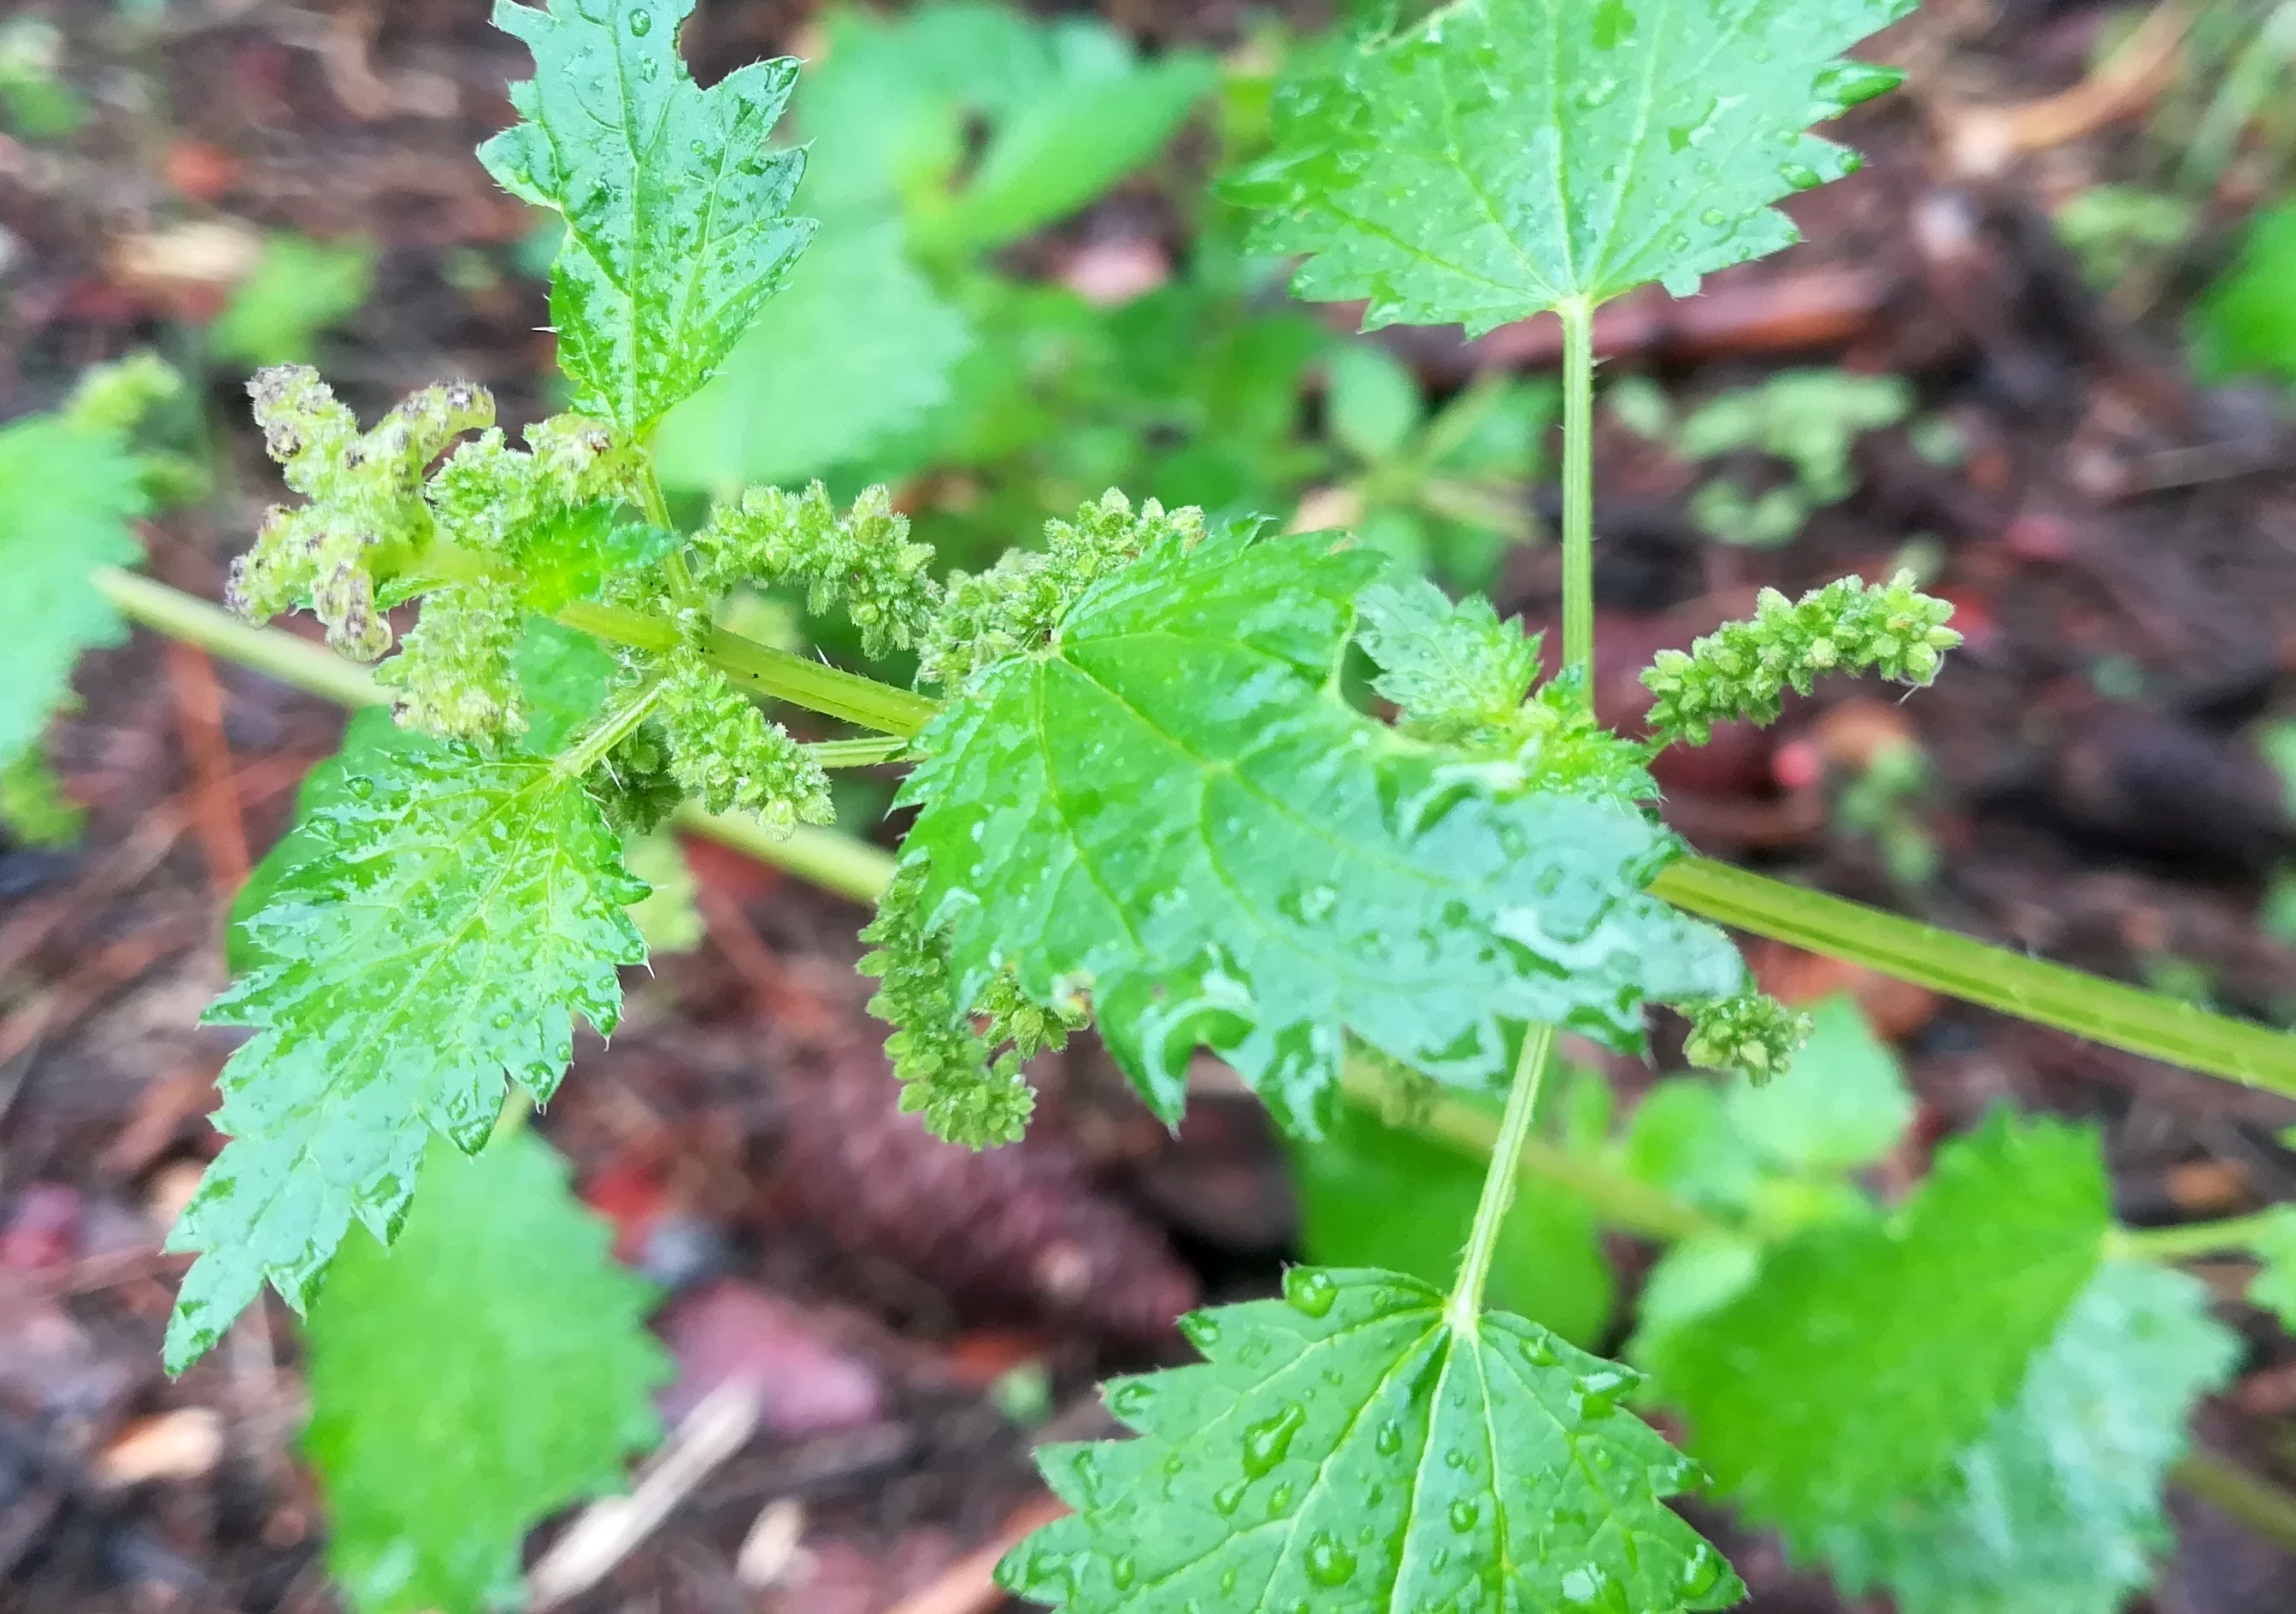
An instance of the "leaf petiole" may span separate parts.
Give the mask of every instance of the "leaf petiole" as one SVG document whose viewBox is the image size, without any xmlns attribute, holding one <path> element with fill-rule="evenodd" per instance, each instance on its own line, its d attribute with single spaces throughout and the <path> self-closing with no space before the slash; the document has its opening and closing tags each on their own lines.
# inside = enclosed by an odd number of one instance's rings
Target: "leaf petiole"
<svg viewBox="0 0 2296 1614">
<path fill-rule="evenodd" d="M 1528 1028 L 1488 1167 L 1460 1270 L 1446 1308 L 1447 1321 L 1455 1332 L 1472 1336 L 1480 1327 L 1483 1297 L 1497 1241 L 1515 1194 L 1522 1147 L 1529 1137 L 1554 1037 L 1554 1027 L 1542 1023 Z"/>
<path fill-rule="evenodd" d="M 554 766 L 562 777 L 578 779 L 585 775 L 644 723 L 661 697 L 662 686 L 659 680 L 650 681 L 618 709 L 605 716 L 587 732 L 579 742 L 557 758 Z"/>
<path fill-rule="evenodd" d="M 1563 668 L 1585 671 L 1582 687 L 1591 703 L 1594 636 L 1592 424 L 1594 301 L 1581 296 L 1562 301 L 1555 307 L 1564 333 L 1562 455 Z"/>
</svg>

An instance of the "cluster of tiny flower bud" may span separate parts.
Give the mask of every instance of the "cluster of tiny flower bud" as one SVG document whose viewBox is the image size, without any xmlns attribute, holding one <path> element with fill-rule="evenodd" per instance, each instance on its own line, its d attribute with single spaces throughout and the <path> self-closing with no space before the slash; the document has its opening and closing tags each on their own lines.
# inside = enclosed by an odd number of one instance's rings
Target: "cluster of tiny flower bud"
<svg viewBox="0 0 2296 1614">
<path fill-rule="evenodd" d="M 864 652 L 873 659 L 916 643 L 940 602 L 939 586 L 927 569 L 934 553 L 929 545 L 910 542 L 908 520 L 893 509 L 890 491 L 882 486 L 866 488 L 841 517 L 817 480 L 800 495 L 775 488 L 752 489 L 736 504 L 718 506 L 708 524 L 693 537 L 691 561 L 695 582 L 710 594 L 722 594 L 742 583 L 805 582 L 808 610 L 816 616 L 840 605 L 862 634 Z"/>
<path fill-rule="evenodd" d="M 899 1108 L 921 1116 L 928 1130 L 944 1141 L 980 1149 L 1015 1142 L 1023 1135 L 1034 1108 L 1034 1093 L 1021 1070 L 1023 1064 L 1045 1047 L 1059 1048 L 1085 1019 L 1080 1004 L 1048 1011 L 1025 998 L 1009 975 L 996 978 L 975 1003 L 964 1002 L 947 955 L 922 911 L 922 864 L 904 865 L 880 902 L 876 919 L 861 935 L 875 946 L 858 968 L 882 983 L 868 1006 L 872 1013 L 895 1027 L 885 1045 L 903 1088 Z"/>
<path fill-rule="evenodd" d="M 618 450 L 612 434 L 603 423 L 576 415 L 559 415 L 535 424 L 526 430 L 527 452 L 509 448 L 503 432 L 492 428 L 458 447 L 431 478 L 427 495 L 439 533 L 456 545 L 486 554 L 513 557 L 554 516 L 604 500 L 635 501 L 642 467 L 636 456 Z"/>
<path fill-rule="evenodd" d="M 261 372 L 248 385 L 269 452 L 284 468 L 284 480 L 308 501 L 301 508 L 275 508 L 267 516 L 253 548 L 233 565 L 227 598 L 240 613 L 261 621 L 308 601 L 338 650 L 358 660 L 375 660 L 390 648 L 392 633 L 381 615 L 376 592 L 428 537 L 433 526 L 422 487 L 426 469 L 456 436 L 491 424 L 495 402 L 482 389 L 466 385 L 434 386 L 407 398 L 367 433 L 311 369 L 283 365 Z"/>
<path fill-rule="evenodd" d="M 399 653 L 377 669 L 377 681 L 399 692 L 395 715 L 400 725 L 447 739 L 475 741 L 524 730 L 513 658 L 526 617 L 515 586 L 503 580 L 444 586 L 426 596 L 418 623 L 406 637 Z"/>
<path fill-rule="evenodd" d="M 719 673 L 694 657 L 678 656 L 664 670 L 657 712 L 669 750 L 670 773 L 683 789 L 714 813 L 739 809 L 753 813 L 771 833 L 789 835 L 800 822 L 824 825 L 833 817 L 825 773 L 782 725 L 770 719 Z"/>
<path fill-rule="evenodd" d="M 1778 1075 L 1811 1035 L 1812 1019 L 1764 993 L 1750 990 L 1733 996 L 1677 1005 L 1692 1022 L 1685 1050 L 1685 1056 L 1696 1068 L 1741 1074 L 1758 1086 Z"/>
<path fill-rule="evenodd" d="M 1949 603 L 1918 593 L 1909 573 L 1901 572 L 1885 586 L 1869 586 L 1855 577 L 1841 579 L 1793 602 L 1774 589 L 1762 591 L 1754 619 L 1730 623 L 1695 643 L 1690 651 L 1662 651 L 1642 679 L 1657 698 L 1647 721 L 1661 744 L 1679 739 L 1703 745 L 1716 722 L 1743 718 L 1764 724 L 1777 718 L 1781 694 L 1787 686 L 1807 695 L 1817 676 L 1831 672 L 1875 672 L 1896 682 L 1923 686 L 1935 677 L 1945 652 L 1961 643 L 1961 635 L 1945 626 L 1953 610 Z"/>
<path fill-rule="evenodd" d="M 1136 510 L 1124 494 L 1113 489 L 1082 508 L 1074 521 L 1048 521 L 1042 552 L 1010 552 L 984 574 L 958 573 L 951 578 L 941 610 L 924 638 L 920 656 L 920 679 L 955 688 L 979 669 L 1015 654 L 1032 652 L 1046 643 L 1062 615 L 1090 586 L 1129 564 L 1152 545 L 1169 542 L 1188 545 L 1201 540 L 1205 529 L 1202 512 L 1193 506 L 1168 512 L 1152 498 Z"/>
</svg>

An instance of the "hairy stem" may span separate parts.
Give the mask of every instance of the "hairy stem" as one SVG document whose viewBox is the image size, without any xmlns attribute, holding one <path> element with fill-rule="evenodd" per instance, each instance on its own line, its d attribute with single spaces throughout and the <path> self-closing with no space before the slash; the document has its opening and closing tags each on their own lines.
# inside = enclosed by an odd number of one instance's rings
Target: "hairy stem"
<svg viewBox="0 0 2296 1614">
<path fill-rule="evenodd" d="M 1652 893 L 1698 916 L 1881 971 L 1952 996 L 2082 1037 L 2265 1090 L 2296 1095 L 2296 1037 L 2194 1007 L 2182 1001 L 1994 946 L 1948 930 L 1701 857 L 1688 856 L 1669 864 L 1649 886 Z"/>
<path fill-rule="evenodd" d="M 1471 1334 L 1479 1327 L 1484 1293 L 1500 1233 L 1514 1197 L 1521 1151 L 1530 1134 L 1555 1035 L 1552 1025 L 1537 1025 L 1528 1028 L 1494 1144 L 1459 1273 L 1447 1308 L 1447 1320 L 1454 1331 Z"/>
<path fill-rule="evenodd" d="M 617 709 L 601 718 L 584 735 L 580 741 L 557 759 L 556 766 L 562 776 L 578 779 L 586 774 L 643 724 L 662 695 L 659 681 L 650 681 Z"/>
<path fill-rule="evenodd" d="M 1518 1171 L 1565 1189 L 1585 1200 L 1603 1224 L 1661 1244 L 1725 1230 L 1726 1223 L 1598 1158 L 1567 1149 L 1532 1133 L 1525 1136 L 1517 1152 Z M 1482 1106 L 1439 1094 L 1413 1108 L 1408 1129 L 1470 1159 L 1483 1160 L 1497 1157 L 1500 1120 Z M 1354 1061 L 1342 1075 L 1342 1092 L 1349 1102 L 1375 1114 L 1388 1112 L 1394 1093 L 1392 1079 L 1367 1062 Z"/>
<path fill-rule="evenodd" d="M 225 609 L 138 574 L 103 565 L 90 573 L 94 586 L 125 618 L 315 695 L 349 707 L 390 705 L 394 698 L 366 670 L 321 644 L 282 629 L 254 627 Z"/>
<path fill-rule="evenodd" d="M 939 709 L 930 698 L 752 641 L 720 628 L 712 628 L 703 640 L 703 652 L 713 667 L 758 692 L 889 735 L 908 736 L 921 730 Z M 636 610 L 588 602 L 576 602 L 557 613 L 561 624 L 611 642 L 655 651 L 673 651 L 680 642 L 677 627 L 666 619 Z"/>
<path fill-rule="evenodd" d="M 1565 668 L 1583 671 L 1585 697 L 1591 702 L 1594 638 L 1593 539 L 1593 304 L 1577 298 L 1557 307 L 1564 334 L 1562 545 L 1563 569 L 1562 656 Z"/>
</svg>

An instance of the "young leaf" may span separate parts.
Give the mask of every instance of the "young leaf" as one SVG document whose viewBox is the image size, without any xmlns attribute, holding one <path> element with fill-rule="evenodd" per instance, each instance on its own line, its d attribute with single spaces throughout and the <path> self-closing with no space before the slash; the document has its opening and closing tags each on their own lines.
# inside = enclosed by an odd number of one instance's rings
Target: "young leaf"
<svg viewBox="0 0 2296 1614">
<path fill-rule="evenodd" d="M 1357 47 L 1332 71 L 1285 87 L 1275 109 L 1275 150 L 1234 183 L 1234 199 L 1265 211 L 1251 244 L 1270 254 L 1315 253 L 1293 282 L 1299 295 L 1320 300 L 1369 299 L 1365 324 L 1464 323 L 1472 334 L 1568 303 L 1598 304 L 1652 279 L 1685 296 L 1703 274 L 1778 250 L 1796 238 L 1792 225 L 1769 203 L 1853 170 L 1855 155 L 1805 132 L 1810 125 L 1895 86 L 1897 72 L 1841 59 L 1849 46 L 1910 11 L 1915 0 L 1456 0 L 1400 34 Z"/>
<path fill-rule="evenodd" d="M 798 64 L 785 58 L 748 65 L 705 92 L 693 82 L 676 48 L 679 31 L 695 0 L 551 0 L 544 9 L 497 0 L 495 24 L 529 45 L 537 64 L 535 79 L 512 86 L 512 103 L 526 120 L 489 141 L 480 155 L 498 183 L 519 199 L 562 214 L 569 227 L 553 273 L 552 309 L 562 366 L 576 383 L 574 406 L 638 437 L 714 375 L 765 301 L 777 290 L 813 233 L 812 222 L 785 216 L 804 161 L 799 151 L 767 152 L 766 139 L 791 91 Z"/>
<path fill-rule="evenodd" d="M 530 1526 L 569 1502 L 623 1488 L 623 1459 L 658 1437 L 649 1391 L 667 1376 L 667 1358 L 643 1324 L 652 1299 L 646 1285 L 611 1263 L 608 1232 L 568 1192 L 565 1163 L 541 1140 L 524 1133 L 497 1139 L 475 1159 L 434 1139 L 421 1167 L 422 1203 L 390 1250 L 361 1239 L 344 1250 L 304 1330 L 312 1414 L 302 1441 L 329 1502 L 328 1568 L 360 1614 L 455 1613 L 515 1605 L 521 1543 Z"/>
<path fill-rule="evenodd" d="M 100 564 L 131 565 L 142 559 L 142 549 L 128 523 L 148 509 L 135 461 L 119 435 L 77 428 L 62 416 L 39 414 L 0 429 L 0 573 L 8 578 L 8 632 L 0 637 L 0 764 L 13 760 L 39 740 L 53 710 L 65 695 L 73 667 L 85 649 L 119 643 L 126 634 L 116 614 L 90 581 L 90 572 Z"/>
<path fill-rule="evenodd" d="M 2104 1177 L 2093 1136 L 2052 1121 L 2015 1121 L 2005 1116 L 1942 1150 L 1928 1183 L 1893 1222 L 1820 1225 L 1769 1254 L 1757 1281 L 1720 1307 L 1654 1338 L 1646 1355 L 1663 1397 L 1684 1410 L 1693 1430 L 1692 1447 L 1748 1514 L 1810 1551 L 1830 1527 L 1867 1520 L 1940 1476 L 2014 1396 L 2031 1363 L 2095 1271 L 2107 1223 Z"/>
<path fill-rule="evenodd" d="M 1264 539 L 1240 527 L 1190 545 L 1185 526 L 1173 525 L 1133 565 L 1092 584 L 1038 643 L 973 672 L 916 745 L 922 758 L 900 800 L 922 806 L 902 856 L 925 864 L 924 922 L 945 935 L 964 1003 L 1010 967 L 1023 995 L 1049 1007 L 1089 984 L 1103 1036 L 1160 1113 L 1177 1117 L 1191 1048 L 1203 1044 L 1234 1063 L 1287 1125 L 1314 1130 L 1339 1070 L 1346 1031 L 1437 1079 L 1481 1085 L 1508 1066 L 1524 1021 L 1557 1022 L 1623 1047 L 1639 1042 L 1643 999 L 1734 990 L 1743 972 L 1725 940 L 1645 898 L 1639 889 L 1673 848 L 1631 808 L 1529 790 L 1516 765 L 1448 753 L 1355 713 L 1335 688 L 1359 594 L 1382 561 L 1314 537 Z"/>
<path fill-rule="evenodd" d="M 616 966 L 642 962 L 644 949 L 625 908 L 645 890 L 622 871 L 618 841 L 581 786 L 540 759 L 420 741 L 371 753 L 325 791 L 299 831 L 306 859 L 279 876 L 263 908 L 237 927 L 261 962 L 212 1006 L 209 1022 L 258 1028 L 225 1068 L 217 1126 L 234 1138 L 206 1174 L 169 1240 L 169 1249 L 205 1250 L 185 1278 L 168 1333 L 167 1363 L 176 1372 L 204 1351 L 268 1280 L 298 1309 L 308 1305 L 354 1217 L 387 1244 L 405 1217 L 425 1142 L 434 1129 L 473 1151 L 484 1143 L 502 1105 L 504 1075 L 546 1101 L 570 1062 L 573 1016 L 611 1031 L 619 1010 Z"/>
<path fill-rule="evenodd" d="M 1440 1292 L 1392 1273 L 1298 1268 L 1286 1274 L 1286 1301 L 1259 1301 L 1193 1315 L 1184 1324 L 1207 1362 L 1111 1385 L 1108 1405 L 1141 1439 L 1046 1448 L 1039 1459 L 1050 1485 L 1078 1512 L 1033 1535 L 999 1566 L 999 1580 L 1016 1594 L 1080 1614 L 1203 1609 L 1524 1609 L 1663 1614 L 1730 1607 L 1745 1592 L 1721 1556 L 1662 1502 L 1698 1480 L 1698 1470 L 1616 1402 L 1636 1377 L 1515 1317 L 1489 1313 L 1470 1331 L 1452 1327 Z"/>
<path fill-rule="evenodd" d="M 2197 1397 L 2225 1382 L 2239 1359 L 2239 1341 L 2209 1315 L 2207 1291 L 2189 1276 L 2139 1264 L 2111 1261 L 2100 1268 L 2029 1370 L 2021 1391 L 1941 1479 L 1870 1516 L 1825 1532 L 1821 1545 L 1839 1584 L 1854 1594 L 1877 1584 L 1887 1587 L 1902 1614 L 2112 1614 L 2151 1578 L 2150 1558 L 2170 1544 L 2160 1493 L 2165 1475 L 2186 1446 L 2186 1419 Z"/>
</svg>

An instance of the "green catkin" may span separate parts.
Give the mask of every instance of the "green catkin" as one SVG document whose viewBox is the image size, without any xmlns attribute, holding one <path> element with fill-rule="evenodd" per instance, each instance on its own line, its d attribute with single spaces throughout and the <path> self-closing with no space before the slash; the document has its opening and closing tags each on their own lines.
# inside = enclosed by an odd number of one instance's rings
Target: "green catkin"
<svg viewBox="0 0 2296 1614">
<path fill-rule="evenodd" d="M 669 771 L 679 785 L 712 812 L 744 811 L 755 815 L 771 833 L 786 836 L 800 823 L 825 824 L 833 820 L 826 774 L 780 724 L 772 721 L 722 676 L 694 657 L 677 656 L 663 674 L 658 712 L 669 752 Z"/>
<path fill-rule="evenodd" d="M 1777 1076 L 1811 1035 L 1813 1019 L 1764 993 L 1751 990 L 1728 997 L 1676 1006 L 1692 1021 L 1685 1055 L 1697 1068 L 1742 1075 L 1759 1086 Z"/>
<path fill-rule="evenodd" d="M 1146 500 L 1136 512 L 1123 493 L 1113 489 L 1082 507 L 1073 521 L 1049 521 L 1042 552 L 1009 552 L 987 573 L 954 575 L 938 616 L 924 635 L 920 655 L 920 680 L 954 689 L 984 666 L 1044 645 L 1062 615 L 1090 586 L 1135 561 L 1150 545 L 1177 537 L 1184 545 L 1199 541 L 1206 531 L 1201 511 L 1188 506 L 1168 513 L 1157 500 Z"/>
<path fill-rule="evenodd" d="M 1695 642 L 1690 651 L 1661 651 L 1642 680 L 1657 698 L 1647 718 L 1657 741 L 1704 744 L 1714 723 L 1731 720 L 1775 721 L 1784 688 L 1808 695 L 1819 675 L 1870 671 L 1915 687 L 1929 684 L 1962 636 L 1944 625 L 1952 614 L 1950 603 L 1918 593 L 1909 572 L 1900 572 L 1885 586 L 1869 586 L 1856 577 L 1842 578 L 1793 602 L 1774 589 L 1762 591 L 1754 619 L 1730 623 Z"/>
<path fill-rule="evenodd" d="M 893 1027 L 885 1046 L 903 1089 L 898 1107 L 921 1117 L 930 1132 L 945 1141 L 979 1149 L 1015 1142 L 1022 1136 L 1034 1109 L 1034 1094 L 1021 1071 L 1023 1043 L 992 1059 L 990 1040 L 977 1028 L 972 1007 L 961 1003 L 950 963 L 937 938 L 926 930 L 921 908 L 922 865 L 904 866 L 880 901 L 877 916 L 861 937 L 875 946 L 857 967 L 882 984 L 868 1004 L 869 1012 Z M 1001 1019 L 992 1015 L 992 1030 L 1013 1028 L 1019 1017 L 1009 1013 Z"/>
<path fill-rule="evenodd" d="M 841 517 L 817 480 L 800 495 L 775 488 L 751 489 L 736 504 L 718 506 L 708 525 L 693 537 L 690 563 L 698 586 L 718 594 L 742 585 L 804 584 L 808 611 L 817 617 L 840 606 L 862 633 L 864 653 L 873 658 L 912 647 L 924 633 L 940 602 L 939 586 L 927 571 L 933 554 L 931 545 L 909 541 L 907 519 L 893 510 L 890 491 L 882 486 L 866 488 Z"/>
</svg>

